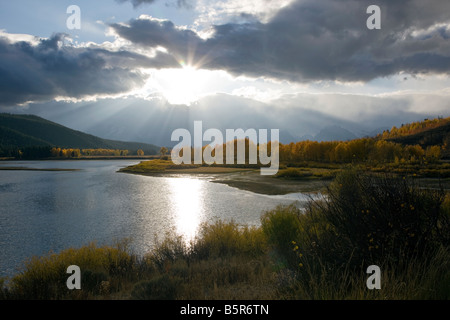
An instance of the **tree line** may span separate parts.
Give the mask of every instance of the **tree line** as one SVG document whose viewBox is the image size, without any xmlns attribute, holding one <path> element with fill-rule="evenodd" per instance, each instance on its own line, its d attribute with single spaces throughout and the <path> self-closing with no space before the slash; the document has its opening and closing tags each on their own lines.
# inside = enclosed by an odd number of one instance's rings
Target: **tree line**
<svg viewBox="0 0 450 320">
<path fill-rule="evenodd" d="M 303 141 L 287 144 L 280 144 L 280 162 L 291 162 L 312 161 L 334 163 L 373 162 L 385 163 L 388 162 L 433 162 L 438 161 L 441 157 L 441 147 L 437 145 L 428 147 L 424 149 L 419 145 L 404 145 L 389 141 L 370 138 L 363 138 L 347 141 L 333 141 L 329 142 Z"/>
<path fill-rule="evenodd" d="M 129 155 L 129 150 L 109 149 L 84 149 L 66 148 L 68 149 L 62 148 L 57 148 L 55 147 L 51 149 L 51 157 L 62 158 L 78 158 L 82 156 L 125 156 Z"/>
<path fill-rule="evenodd" d="M 364 162 L 381 163 L 404 162 L 414 163 L 435 162 L 441 158 L 442 154 L 442 147 L 437 145 L 424 148 L 418 144 L 414 145 L 405 145 L 398 143 L 381 139 L 373 138 L 361 138 L 348 141 L 325 141 L 321 142 L 308 140 L 283 144 L 279 143 L 279 157 L 280 163 L 289 164 L 293 164 L 307 161 L 344 164 L 347 163 L 360 163 Z M 248 139 L 231 141 L 219 146 L 220 148 L 208 146 L 202 147 L 202 153 L 206 150 L 214 157 L 217 149 L 223 150 L 223 163 L 226 163 L 226 152 L 227 148 L 234 148 L 234 157 L 236 158 L 239 142 L 244 142 L 246 164 L 248 164 L 249 156 L 249 150 L 253 147 L 259 156 L 259 149 L 264 147 L 264 152 L 271 153 L 271 143 L 263 145 L 255 145 L 252 141 Z M 191 147 L 191 155 L 193 161 L 195 149 Z M 183 156 L 183 149 L 179 149 L 179 155 Z"/>
<path fill-rule="evenodd" d="M 436 162 L 441 158 L 444 145 L 435 145 L 424 148 L 418 144 L 414 145 L 408 145 L 386 140 L 378 136 L 374 138 L 363 138 L 346 141 L 325 141 L 321 142 L 308 140 L 279 145 L 279 159 L 281 163 L 294 164 L 299 162 L 310 161 L 332 163 L 351 163 L 370 162 L 377 163 L 408 162 L 413 163 Z M 65 148 L 42 146 L 19 148 L 15 147 L 7 148 L 0 147 L 0 156 L 21 159 L 66 158 L 78 158 L 84 156 L 127 156 L 131 154 L 130 150 L 110 149 L 91 149 Z M 248 163 L 250 149 L 257 150 L 258 155 L 261 148 L 267 149 L 267 154 L 271 154 L 271 143 L 263 145 L 256 145 L 248 139 L 236 139 L 218 146 L 223 152 L 223 163 L 225 163 L 226 149 L 233 148 L 235 158 L 242 141 L 244 146 L 246 163 Z M 208 145 L 203 147 L 203 152 L 206 148 L 213 158 L 217 149 Z M 165 157 L 169 150 L 163 146 L 160 151 L 161 156 Z M 140 149 L 131 153 L 144 156 L 144 151 Z M 191 153 L 193 158 L 195 150 L 191 147 Z M 183 149 L 178 154 L 183 155 Z M 434 125 L 436 121 L 430 121 Z"/>
<path fill-rule="evenodd" d="M 129 150 L 111 149 L 101 149 L 103 148 L 94 149 L 63 148 L 47 146 L 34 146 L 18 148 L 20 147 L 0 147 L 0 156 L 2 157 L 20 159 L 37 159 L 58 158 L 62 159 L 73 158 L 79 158 L 83 156 L 89 157 L 90 156 L 127 156 L 131 153 Z M 141 148 L 134 153 L 139 156 L 143 156 L 144 152 Z"/>
</svg>

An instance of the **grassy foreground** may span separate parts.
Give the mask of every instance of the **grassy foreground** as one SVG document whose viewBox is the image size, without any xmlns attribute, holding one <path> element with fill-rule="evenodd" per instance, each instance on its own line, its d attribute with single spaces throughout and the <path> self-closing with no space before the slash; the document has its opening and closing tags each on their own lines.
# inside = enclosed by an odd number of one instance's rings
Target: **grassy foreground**
<svg viewBox="0 0 450 320">
<path fill-rule="evenodd" d="M 90 244 L 78 249 L 69 249 L 42 257 L 34 257 L 25 263 L 22 271 L 11 279 L 0 281 L 0 299 L 7 299 L 219 299 L 400 299 L 450 299 L 450 198 L 443 191 L 422 189 L 414 180 L 386 175 L 363 174 L 356 171 L 343 171 L 328 187 L 326 197 L 318 201 L 311 200 L 304 211 L 292 206 L 280 206 L 262 214 L 260 227 L 241 226 L 233 222 L 220 221 L 202 226 L 196 240 L 188 244 L 181 238 L 169 235 L 143 258 L 130 253 L 125 242 L 103 248 Z M 70 291 L 66 288 L 67 267 L 74 264 L 81 268 L 82 289 Z M 371 264 L 381 268 L 381 290 L 369 290 L 365 284 L 369 276 L 366 271 Z"/>
</svg>

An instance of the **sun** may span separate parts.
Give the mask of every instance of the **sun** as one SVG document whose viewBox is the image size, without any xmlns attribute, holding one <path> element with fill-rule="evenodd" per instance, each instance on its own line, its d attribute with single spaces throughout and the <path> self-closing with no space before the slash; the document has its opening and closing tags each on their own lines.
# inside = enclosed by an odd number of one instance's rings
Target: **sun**
<svg viewBox="0 0 450 320">
<path fill-rule="evenodd" d="M 141 71 L 148 76 L 147 81 L 142 88 L 137 88 L 134 92 L 137 96 L 154 98 L 156 96 L 163 96 L 170 104 L 185 105 L 189 106 L 198 101 L 203 97 L 223 92 L 227 92 L 234 83 L 234 78 L 224 70 L 213 70 L 201 68 L 201 64 L 191 64 L 181 61 L 178 68 L 154 69 L 142 69 Z"/>
<path fill-rule="evenodd" d="M 189 105 L 199 99 L 204 93 L 205 86 L 208 77 L 205 70 L 200 70 L 193 66 L 187 65 L 182 66 L 181 68 L 159 70 L 154 76 L 153 80 L 157 83 L 159 90 L 171 104 L 184 104 Z"/>
</svg>

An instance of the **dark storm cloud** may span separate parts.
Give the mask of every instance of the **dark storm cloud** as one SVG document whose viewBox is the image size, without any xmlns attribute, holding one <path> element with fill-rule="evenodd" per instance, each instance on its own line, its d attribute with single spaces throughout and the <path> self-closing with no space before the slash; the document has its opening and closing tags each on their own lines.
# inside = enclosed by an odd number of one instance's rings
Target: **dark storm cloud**
<svg viewBox="0 0 450 320">
<path fill-rule="evenodd" d="M 203 41 L 194 31 L 188 30 L 182 30 L 178 28 L 170 21 L 163 21 L 155 19 L 135 19 L 129 22 L 129 25 L 117 24 L 111 24 L 112 27 L 120 36 L 129 40 L 136 44 L 143 46 L 156 47 L 160 46 L 167 49 L 175 56 L 184 56 L 201 45 Z"/>
<path fill-rule="evenodd" d="M 264 76 L 297 81 L 328 80 L 353 81 L 368 81 L 375 78 L 393 75 L 401 72 L 416 73 L 448 73 L 450 69 L 450 33 L 446 26 L 450 9 L 450 2 L 438 0 L 423 1 L 419 0 L 400 0 L 396 1 L 384 0 L 373 1 L 357 0 L 300 0 L 282 9 L 267 23 L 254 22 L 243 24 L 228 24 L 213 26 L 213 35 L 205 40 L 193 31 L 176 27 L 172 22 L 152 19 L 138 19 L 130 21 L 128 25 L 117 24 L 111 25 L 118 35 L 140 45 L 152 47 L 163 46 L 177 59 L 191 60 L 207 69 L 223 69 L 237 75 Z M 382 30 L 370 30 L 365 26 L 369 14 L 365 13 L 368 6 L 375 3 L 381 7 Z"/>
<path fill-rule="evenodd" d="M 63 44 L 65 36 L 59 33 L 51 38 L 40 40 L 37 46 L 25 41 L 12 43 L 5 38 L 0 38 L 0 106 L 11 106 L 25 103 L 29 101 L 48 101 L 60 96 L 64 97 L 79 98 L 91 96 L 123 93 L 143 84 L 148 77 L 137 70 L 143 66 L 147 68 L 173 67 L 178 65 L 171 56 L 161 53 L 152 59 L 138 54 L 126 51 L 113 52 L 99 47 L 75 47 Z"/>
</svg>

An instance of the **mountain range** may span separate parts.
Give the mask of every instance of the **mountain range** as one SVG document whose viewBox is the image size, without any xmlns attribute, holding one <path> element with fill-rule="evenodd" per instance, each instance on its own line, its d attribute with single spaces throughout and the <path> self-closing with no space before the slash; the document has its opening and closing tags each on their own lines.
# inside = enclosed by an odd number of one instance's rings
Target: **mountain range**
<svg viewBox="0 0 450 320">
<path fill-rule="evenodd" d="M 333 115 L 318 107 L 307 106 L 307 102 L 298 105 L 288 104 L 282 100 L 271 103 L 265 103 L 247 98 L 223 94 L 208 95 L 188 106 L 168 103 L 164 98 L 158 96 L 146 99 L 139 98 L 107 99 L 74 103 L 56 102 L 30 105 L 23 113 L 34 114 L 71 128 L 107 139 L 142 142 L 161 146 L 172 147 L 178 143 L 171 141 L 171 135 L 174 130 L 180 128 L 192 130 L 194 121 L 202 121 L 204 130 L 214 128 L 224 133 L 226 129 L 279 129 L 281 143 L 288 143 L 307 139 L 325 141 L 340 139 L 345 140 L 375 135 L 400 123 L 420 120 L 429 116 L 405 111 L 396 113 L 388 118 L 374 114 L 361 118 L 347 119 Z"/>
<path fill-rule="evenodd" d="M 62 110 L 58 113 L 56 108 L 49 108 L 54 111 L 53 117 L 61 121 L 54 122 L 32 114 L 14 114 L 0 113 L 0 151 L 10 148 L 39 147 L 54 146 L 64 148 L 95 149 L 112 149 L 129 150 L 130 154 L 135 154 L 138 149 L 143 149 L 146 155 L 158 154 L 160 146 L 171 147 L 177 143 L 170 140 L 172 131 L 179 128 L 186 128 L 192 132 L 193 123 L 197 120 L 203 120 L 203 130 L 214 128 L 224 131 L 228 128 L 240 128 L 244 129 L 255 128 L 254 123 L 260 129 L 270 129 L 277 126 L 290 129 L 280 129 L 280 142 L 284 144 L 305 140 L 326 141 L 346 141 L 364 137 L 375 137 L 389 128 L 370 129 L 364 130 L 354 124 L 333 118 L 321 117 L 320 113 L 311 110 L 302 112 L 302 117 L 294 116 L 292 109 L 284 110 L 287 115 L 274 110 L 268 117 L 269 109 L 261 110 L 265 105 L 255 102 L 256 106 L 243 108 L 234 97 L 223 95 L 222 104 L 212 103 L 210 108 L 206 108 L 207 100 L 191 107 L 171 105 L 162 101 L 146 105 L 137 100 L 135 104 L 125 106 L 115 105 L 93 108 L 88 104 L 83 107 Z M 418 144 L 424 147 L 431 145 L 445 145 L 449 143 L 450 122 L 445 125 L 408 135 L 389 139 L 402 144 Z M 109 111 L 109 117 L 100 121 L 92 122 L 98 115 L 93 114 L 94 110 L 97 114 Z M 317 135 L 308 134 L 301 135 L 301 128 L 317 129 Z M 82 127 L 86 130 L 73 130 L 74 127 Z M 91 134 L 98 131 L 102 136 Z M 320 123 L 322 127 L 318 130 Z"/>
</svg>

